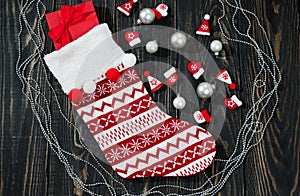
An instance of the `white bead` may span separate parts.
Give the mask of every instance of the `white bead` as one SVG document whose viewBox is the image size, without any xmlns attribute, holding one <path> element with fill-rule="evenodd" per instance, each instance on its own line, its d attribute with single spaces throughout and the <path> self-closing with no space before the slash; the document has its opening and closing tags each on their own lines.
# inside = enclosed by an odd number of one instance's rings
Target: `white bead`
<svg viewBox="0 0 300 196">
<path fill-rule="evenodd" d="M 85 83 L 84 81 L 83 87 L 83 91 L 86 93 L 90 94 L 94 92 L 96 88 L 96 86 L 95 82 L 91 81 L 86 81 Z"/>
<path fill-rule="evenodd" d="M 221 41 L 217 40 L 215 40 L 211 42 L 210 47 L 211 51 L 215 53 L 215 55 L 219 55 L 219 53 L 222 49 L 222 45 Z"/>
<path fill-rule="evenodd" d="M 156 41 L 155 40 L 153 41 L 149 41 L 146 45 L 146 51 L 151 54 L 155 53 L 155 51 L 156 53 L 158 49 L 158 45 Z"/>
<path fill-rule="evenodd" d="M 186 103 L 185 99 L 178 95 L 173 101 L 173 106 L 177 109 L 183 109 L 185 107 Z"/>
<path fill-rule="evenodd" d="M 179 48 L 177 49 L 183 48 L 186 44 L 187 40 L 186 36 L 182 33 L 181 32 L 178 32 L 174 33 L 171 37 L 171 41 L 170 39 L 172 46 L 175 48 Z"/>
</svg>

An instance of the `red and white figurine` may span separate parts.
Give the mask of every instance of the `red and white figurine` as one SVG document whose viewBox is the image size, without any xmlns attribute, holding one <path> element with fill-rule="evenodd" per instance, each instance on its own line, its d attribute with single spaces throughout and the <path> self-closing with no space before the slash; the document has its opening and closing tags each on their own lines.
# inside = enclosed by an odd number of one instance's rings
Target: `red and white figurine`
<svg viewBox="0 0 300 196">
<path fill-rule="evenodd" d="M 209 36 L 210 34 L 210 29 L 209 22 L 208 22 L 210 18 L 210 15 L 206 14 L 205 13 L 204 20 L 201 24 L 196 32 L 196 34 L 200 35 L 204 35 Z"/>
<path fill-rule="evenodd" d="M 225 69 L 221 70 L 215 77 L 217 79 L 225 83 L 229 84 L 229 88 L 232 90 L 236 89 L 236 84 L 232 82 L 231 78 L 227 70 Z"/>
<path fill-rule="evenodd" d="M 226 98 L 225 100 L 225 104 L 227 108 L 231 110 L 235 110 L 236 108 L 241 106 L 242 105 L 242 101 L 240 101 L 236 95 L 234 95 L 230 98 Z"/>
<path fill-rule="evenodd" d="M 176 70 L 173 66 L 172 68 L 165 72 L 164 75 L 165 76 L 167 80 L 166 79 L 166 83 L 170 86 L 174 85 L 177 81 L 179 77 L 178 76 L 176 72 Z"/>
<path fill-rule="evenodd" d="M 165 4 L 160 4 L 155 8 L 146 8 L 142 9 L 139 13 L 139 18 L 137 22 L 139 24 L 150 24 L 156 19 L 161 19 L 162 17 L 166 17 L 168 14 L 168 6 Z"/>
<path fill-rule="evenodd" d="M 151 76 L 149 71 L 145 71 L 144 74 L 145 78 L 146 76 L 148 80 L 150 85 L 151 91 L 154 92 L 160 89 L 163 85 L 164 84 L 157 79 Z"/>
<path fill-rule="evenodd" d="M 188 71 L 194 75 L 192 76 L 196 79 L 200 79 L 199 78 L 204 72 L 204 68 L 203 70 L 201 62 L 189 62 L 187 66 L 188 67 Z"/>
<path fill-rule="evenodd" d="M 204 123 L 208 123 L 212 121 L 210 120 L 212 120 L 210 115 L 208 111 L 205 109 L 204 109 L 200 111 L 196 111 L 193 115 L 196 122 L 200 124 Z"/>
<path fill-rule="evenodd" d="M 168 6 L 165 4 L 159 4 L 156 8 L 152 8 L 153 11 L 155 15 L 156 19 L 158 19 L 158 20 L 162 18 L 162 17 L 166 17 L 168 14 Z"/>
<path fill-rule="evenodd" d="M 127 31 L 125 34 L 125 38 L 128 42 L 131 47 L 132 47 L 140 43 L 141 43 L 141 38 L 140 40 L 139 33 L 137 32 Z"/>
<path fill-rule="evenodd" d="M 129 16 L 132 10 L 133 4 L 137 2 L 139 0 L 129 0 L 129 1 L 117 7 L 117 9 L 127 16 Z"/>
</svg>

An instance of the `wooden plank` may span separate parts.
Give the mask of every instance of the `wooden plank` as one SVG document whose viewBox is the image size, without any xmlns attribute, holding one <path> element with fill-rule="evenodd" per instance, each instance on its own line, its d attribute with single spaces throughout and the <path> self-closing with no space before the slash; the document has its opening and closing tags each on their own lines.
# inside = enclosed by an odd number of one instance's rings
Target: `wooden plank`
<svg viewBox="0 0 300 196">
<path fill-rule="evenodd" d="M 244 2 L 243 6 L 247 9 L 257 13 L 259 19 L 263 24 L 267 32 L 272 45 L 276 61 L 279 65 L 283 80 L 279 88 L 279 105 L 275 112 L 275 115 L 267 129 L 262 142 L 258 147 L 250 151 L 245 162 L 245 177 L 246 195 L 299 195 L 299 110 L 299 56 L 296 51 L 299 53 L 299 38 L 299 2 L 295 1 L 273 1 L 269 0 L 263 2 L 257 1 L 258 6 L 254 6 L 250 1 Z M 245 47 L 239 50 L 239 54 L 244 54 L 243 59 L 241 56 L 241 66 L 243 69 L 242 79 L 244 83 L 245 94 L 244 99 L 246 104 L 250 102 L 250 96 L 245 96 L 251 93 L 252 84 L 250 76 L 254 76 L 257 72 L 259 68 L 256 62 L 257 57 L 256 52 L 248 47 Z M 261 33 L 257 25 L 252 30 L 260 46 L 267 47 L 266 43 L 262 38 Z M 271 110 L 271 105 L 262 115 L 269 115 Z M 241 28 L 246 27 L 241 22 L 240 25 Z M 250 18 L 252 23 L 254 23 L 255 18 Z M 266 83 L 273 83 L 269 78 Z"/>
<path fill-rule="evenodd" d="M 267 130 L 262 144 L 250 152 L 242 167 L 237 170 L 225 185 L 219 195 L 300 195 L 299 176 L 299 94 L 299 2 L 295 0 L 287 1 L 279 0 L 275 1 L 267 0 L 265 1 L 243 1 L 243 6 L 257 14 L 267 31 L 284 79 L 280 86 L 279 96 L 280 100 L 275 116 Z M 0 88 L 1 115 L 0 146 L 0 195 L 80 195 L 84 194 L 72 180 L 67 175 L 64 167 L 44 139 L 38 124 L 32 113 L 29 103 L 21 92 L 21 85 L 16 76 L 14 65 L 18 56 L 16 38 L 19 29 L 17 21 L 20 7 L 20 1 L 0 1 L 1 13 L 0 21 L 1 27 L 0 35 L 2 52 L 0 54 L 1 63 L 0 72 L 1 83 Z M 226 157 L 232 151 L 237 133 L 250 102 L 251 84 L 250 80 L 257 71 L 255 51 L 247 47 L 242 47 L 233 43 L 227 43 L 225 50 L 225 58 L 217 60 L 220 67 L 227 66 L 233 78 L 240 87 L 236 92 L 242 97 L 245 104 L 242 110 L 227 113 L 227 118 L 218 143 L 218 156 Z M 154 24 L 177 28 L 196 37 L 208 48 L 212 38 L 220 38 L 218 31 L 216 17 L 220 15 L 220 5 L 217 0 L 201 4 L 196 0 L 183 1 L 177 0 L 163 0 L 170 6 L 170 15 L 161 21 L 156 21 Z M 114 33 L 132 26 L 137 18 L 138 10 L 147 7 L 153 7 L 162 1 L 144 1 L 136 6 L 133 16 L 127 17 L 116 11 L 116 6 L 126 1 L 117 1 L 103 0 L 94 2 L 97 14 L 101 23 L 107 22 Z M 117 178 L 128 186 L 131 193 L 139 193 L 155 185 L 166 184 L 177 184 L 196 187 L 205 179 L 201 174 L 185 178 L 155 178 L 128 180 L 124 180 L 116 175 L 110 168 L 106 167 Z M 91 156 L 78 145 L 75 132 L 59 116 L 58 108 L 52 104 L 53 127 L 63 147 L 79 155 L 86 160 L 92 161 Z M 143 48 L 132 50 L 143 61 L 161 61 L 172 65 L 187 74 L 185 67 L 186 60 L 174 52 L 162 51 L 155 55 L 149 55 Z M 90 167 L 76 161 L 70 161 L 79 175 L 87 184 L 101 179 Z M 213 18 L 211 22 L 213 35 L 207 38 L 196 36 L 194 32 L 202 20 L 204 13 L 210 13 Z M 166 105 L 168 114 L 178 117 L 178 113 L 170 105 L 176 94 L 167 88 L 165 93 L 152 94 L 155 100 Z M 70 104 L 66 96 L 61 92 L 59 83 L 49 74 L 51 82 L 55 88 L 64 111 L 70 119 L 74 118 Z M 78 0 L 46 1 L 47 12 L 59 9 L 62 4 L 68 4 L 72 5 L 82 2 Z M 51 40 L 47 37 L 45 53 L 50 53 L 54 49 Z M 110 194 L 102 187 L 95 187 L 94 192 L 105 195 Z M 37 80 L 43 80 L 44 76 L 40 67 L 36 67 Z M 28 18 L 32 24 L 37 24 L 33 8 Z M 29 44 L 24 47 L 24 55 L 28 55 L 33 50 L 33 46 Z M 227 20 L 223 23 L 230 34 L 235 35 Z M 218 171 L 219 166 L 214 164 L 212 173 Z M 23 43 L 29 42 L 30 37 L 23 37 Z M 261 37 L 257 36 L 258 43 L 263 44 Z M 42 91 L 48 93 L 48 89 L 43 86 Z M 118 187 L 117 183 L 110 181 L 111 185 Z M 160 189 L 166 193 L 170 189 Z M 257 27 L 252 31 L 258 33 Z M 192 85 L 197 85 L 195 80 Z M 246 26 L 239 24 L 241 28 Z M 145 68 L 141 64 L 140 69 Z M 47 25 L 44 23 L 45 30 Z"/>
</svg>

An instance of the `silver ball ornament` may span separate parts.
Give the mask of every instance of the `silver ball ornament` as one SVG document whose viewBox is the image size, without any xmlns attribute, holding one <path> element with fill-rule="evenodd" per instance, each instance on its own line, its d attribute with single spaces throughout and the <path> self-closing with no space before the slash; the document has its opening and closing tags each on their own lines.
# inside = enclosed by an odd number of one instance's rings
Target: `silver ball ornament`
<svg viewBox="0 0 300 196">
<path fill-rule="evenodd" d="M 210 47 L 211 51 L 214 52 L 214 53 L 216 56 L 220 54 L 219 53 L 222 49 L 223 46 L 222 45 L 221 41 L 217 40 L 215 40 L 211 42 Z"/>
<path fill-rule="evenodd" d="M 182 33 L 181 32 L 177 32 L 175 33 L 171 36 L 171 40 L 170 40 L 173 47 L 178 49 L 183 48 L 186 44 L 187 40 L 186 36 Z"/>
<path fill-rule="evenodd" d="M 146 51 L 151 54 L 155 53 L 155 51 L 156 53 L 158 49 L 158 45 L 156 41 L 155 40 L 153 41 L 149 41 L 146 45 Z"/>
<path fill-rule="evenodd" d="M 152 9 L 148 8 L 143 8 L 139 13 L 139 18 L 138 23 L 149 24 L 151 24 L 155 19 L 155 14 Z"/>
<path fill-rule="evenodd" d="M 206 99 L 207 98 L 211 97 L 214 91 L 214 89 L 215 87 L 211 84 L 207 82 L 203 82 L 198 85 L 196 90 L 199 97 L 202 98 Z"/>
<path fill-rule="evenodd" d="M 186 103 L 185 99 L 178 95 L 173 101 L 173 106 L 177 109 L 183 109 L 185 107 Z"/>
</svg>

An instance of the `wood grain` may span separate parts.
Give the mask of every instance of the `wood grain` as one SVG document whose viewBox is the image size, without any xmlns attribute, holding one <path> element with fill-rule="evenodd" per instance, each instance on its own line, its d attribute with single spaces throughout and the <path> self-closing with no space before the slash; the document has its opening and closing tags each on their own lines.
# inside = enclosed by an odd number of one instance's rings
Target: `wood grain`
<svg viewBox="0 0 300 196">
<path fill-rule="evenodd" d="M 300 117 L 299 100 L 300 77 L 299 52 L 299 1 L 295 0 L 286 1 L 282 0 L 251 0 L 242 2 L 244 7 L 254 12 L 267 30 L 283 79 L 279 89 L 279 104 L 274 117 L 267 129 L 262 143 L 250 152 L 243 165 L 236 170 L 218 195 L 300 195 L 299 175 L 300 171 L 299 122 Z M 1 80 L 0 91 L 1 112 L 0 117 L 1 121 L 0 166 L 0 195 L 8 196 L 15 195 L 85 195 L 67 175 L 63 166 L 44 138 L 28 103 L 21 91 L 21 85 L 15 72 L 15 64 L 18 56 L 16 39 L 19 28 L 17 20 L 20 8 L 20 1 L 0 1 L 1 13 L 0 22 L 1 26 L 0 37 L 2 50 L 0 54 L 1 59 L 0 76 Z M 170 6 L 170 15 L 162 21 L 154 23 L 179 29 L 192 35 L 207 47 L 213 38 L 220 38 L 225 44 L 225 51 L 224 58 L 217 60 L 220 68 L 227 67 L 240 88 L 235 93 L 243 99 L 245 106 L 241 109 L 234 112 L 228 112 L 221 136 L 218 140 L 218 156 L 227 157 L 233 149 L 237 132 L 243 121 L 250 102 L 251 80 L 257 71 L 256 54 L 254 50 L 225 40 L 221 35 L 217 26 L 217 17 L 221 15 L 221 7 L 217 0 L 204 2 L 197 0 L 163 0 Z M 116 6 L 126 1 L 93 0 L 100 22 L 107 22 L 114 32 L 133 26 L 138 10 L 145 7 L 150 7 L 162 2 L 158 0 L 152 1 L 144 1 L 135 7 L 135 14 L 130 17 L 126 17 L 116 10 Z M 58 130 L 57 135 L 62 145 L 70 151 L 81 155 L 84 159 L 92 161 L 90 155 L 79 146 L 73 131 L 58 115 L 58 111 L 56 105 L 51 105 L 53 118 L 53 129 Z M 164 184 L 177 184 L 195 187 L 204 179 L 203 174 L 184 178 L 154 178 L 130 180 L 126 181 L 131 192 L 138 193 L 155 185 Z M 144 49 L 134 49 L 134 53 L 143 61 L 156 60 L 171 64 L 186 73 L 185 68 L 179 66 L 185 63 L 184 59 L 175 53 L 170 52 L 163 56 L 149 56 Z M 209 13 L 212 17 L 211 24 L 213 35 L 209 37 L 201 37 L 194 34 L 205 13 Z M 86 182 L 92 182 L 100 178 L 88 166 L 73 161 L 74 167 Z M 70 103 L 60 89 L 58 83 L 49 72 L 50 78 L 65 112 L 69 118 L 73 119 Z M 154 99 L 166 105 L 168 113 L 174 116 L 179 115 L 170 106 L 174 93 L 168 90 L 163 93 L 154 95 Z M 59 9 L 62 4 L 68 4 L 72 5 L 82 2 L 78 0 L 58 0 L 56 1 L 46 1 L 47 12 Z M 237 36 L 226 18 L 223 23 L 228 33 L 233 36 Z M 263 42 L 260 36 L 259 28 L 255 25 L 253 32 L 261 46 Z M 54 50 L 49 37 L 46 41 L 45 54 Z M 100 194 L 107 195 L 110 194 L 97 186 L 94 191 Z M 40 68 L 36 67 L 37 78 L 43 78 Z M 37 20 L 32 13 L 28 19 L 34 24 Z M 214 165 L 209 172 L 213 173 L 218 171 L 218 165 Z M 29 45 L 24 48 L 29 54 L 33 48 Z M 106 167 L 112 174 L 121 180 L 111 169 Z M 245 23 L 239 23 L 239 28 L 245 28 Z M 239 15 L 239 19 L 243 22 L 243 17 Z M 113 185 L 118 186 L 113 182 L 109 182 Z"/>
</svg>

